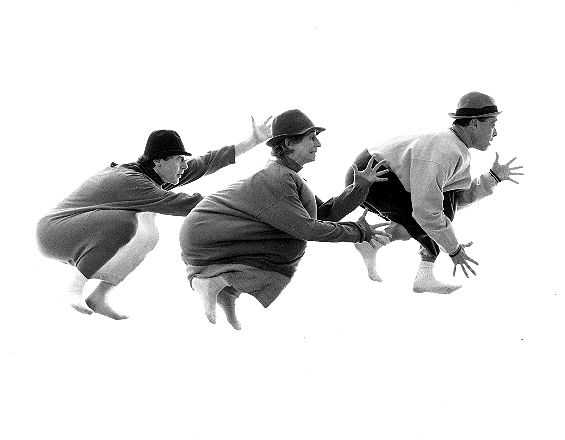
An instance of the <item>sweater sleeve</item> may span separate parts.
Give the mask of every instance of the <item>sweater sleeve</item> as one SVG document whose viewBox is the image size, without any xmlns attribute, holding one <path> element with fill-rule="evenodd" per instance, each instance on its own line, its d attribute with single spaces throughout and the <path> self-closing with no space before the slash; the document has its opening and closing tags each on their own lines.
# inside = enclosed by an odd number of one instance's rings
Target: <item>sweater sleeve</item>
<svg viewBox="0 0 565 440">
<path fill-rule="evenodd" d="M 185 216 L 202 200 L 202 196 L 197 193 L 190 195 L 182 192 L 176 193 L 162 189 L 153 184 L 149 179 L 139 173 L 138 175 L 130 176 L 126 185 L 124 184 L 118 192 L 124 192 L 117 197 L 118 201 L 110 205 L 123 205 L 123 209 L 133 209 L 141 211 L 153 212 L 166 215 Z M 112 209 L 121 209 L 117 206 L 112 206 Z"/>
<path fill-rule="evenodd" d="M 464 208 L 492 194 L 493 190 L 497 183 L 493 176 L 489 173 L 485 173 L 478 178 L 473 180 L 469 189 L 457 192 L 457 202 L 458 208 Z"/>
<path fill-rule="evenodd" d="M 187 169 L 182 176 L 178 184 L 174 185 L 170 184 L 166 184 L 162 187 L 166 190 L 187 184 L 196 180 L 208 174 L 211 174 L 219 170 L 224 167 L 235 163 L 235 146 L 231 145 L 217 150 L 211 151 L 204 155 L 194 158 L 189 161 Z"/>
<path fill-rule="evenodd" d="M 298 196 L 297 183 L 287 174 L 282 180 L 281 197 L 260 212 L 257 218 L 273 227 L 297 238 L 307 241 L 332 242 L 361 242 L 365 239 L 363 232 L 355 222 L 335 222 L 318 220 L 311 217 Z"/>
<path fill-rule="evenodd" d="M 346 187 L 344 191 L 338 196 L 332 198 L 325 202 L 324 202 L 316 196 L 317 212 L 317 216 L 319 220 L 338 221 L 353 211 L 364 202 L 368 194 L 371 183 L 363 180 L 363 184 L 352 184 Z"/>
<path fill-rule="evenodd" d="M 413 160 L 411 167 L 410 178 L 411 202 L 412 200 L 413 217 L 427 234 L 447 252 L 452 253 L 456 251 L 458 246 L 458 242 L 450 220 L 445 215 L 443 211 L 443 189 L 446 183 L 447 175 L 445 168 L 436 162 L 423 160 Z"/>
</svg>

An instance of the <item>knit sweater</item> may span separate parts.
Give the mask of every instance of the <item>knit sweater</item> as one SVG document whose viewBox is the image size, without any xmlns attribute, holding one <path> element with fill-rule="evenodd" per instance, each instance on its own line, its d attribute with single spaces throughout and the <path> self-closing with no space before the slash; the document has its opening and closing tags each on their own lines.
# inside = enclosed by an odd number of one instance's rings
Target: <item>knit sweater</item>
<svg viewBox="0 0 565 440">
<path fill-rule="evenodd" d="M 452 129 L 442 132 L 420 135 L 399 137 L 368 149 L 370 154 L 375 154 L 380 159 L 385 159 L 387 167 L 396 174 L 404 187 L 410 193 L 414 218 L 426 233 L 448 253 L 455 252 L 459 245 L 450 221 L 443 212 L 443 192 L 456 190 L 458 208 L 463 208 L 491 194 L 497 182 L 488 172 L 473 181 L 470 172 L 471 157 L 468 147 L 470 140 L 460 127 L 454 125 Z"/>
<path fill-rule="evenodd" d="M 371 184 L 362 179 L 346 188 L 342 194 L 324 203 L 316 197 L 299 174 L 300 166 L 286 158 L 269 161 L 263 169 L 248 178 L 232 184 L 226 189 L 206 197 L 186 218 L 180 231 L 180 242 L 185 262 L 197 266 L 237 263 L 276 272 L 291 277 L 304 253 L 307 241 L 334 242 L 358 242 L 370 239 L 369 233 L 354 222 L 336 222 L 364 202 Z"/>
<path fill-rule="evenodd" d="M 228 146 L 193 159 L 188 162 L 188 167 L 176 185 L 163 182 L 153 169 L 137 163 L 118 165 L 114 163 L 87 179 L 74 191 L 56 206 L 47 216 L 54 220 L 72 216 L 95 210 L 128 210 L 153 212 L 161 214 L 180 216 L 186 216 L 203 197 L 197 193 L 192 195 L 181 193 L 170 192 L 169 189 L 187 184 L 205 175 L 210 174 L 226 166 L 235 162 L 235 146 Z"/>
</svg>

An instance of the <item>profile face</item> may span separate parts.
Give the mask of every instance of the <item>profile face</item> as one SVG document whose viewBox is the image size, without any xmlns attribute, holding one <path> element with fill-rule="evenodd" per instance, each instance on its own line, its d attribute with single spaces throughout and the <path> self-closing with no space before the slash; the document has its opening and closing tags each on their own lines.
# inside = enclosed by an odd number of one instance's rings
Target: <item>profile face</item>
<svg viewBox="0 0 565 440">
<path fill-rule="evenodd" d="M 493 139 L 497 136 L 497 132 L 495 126 L 497 119 L 496 117 L 491 117 L 484 121 L 475 120 L 473 135 L 473 146 L 479 150 L 483 151 L 487 150 L 491 143 Z"/>
<path fill-rule="evenodd" d="M 288 156 L 302 166 L 307 163 L 312 162 L 316 160 L 316 154 L 317 150 L 321 145 L 320 141 L 318 140 L 316 130 L 312 130 L 305 135 L 300 142 L 292 145 L 293 152 Z"/>
<path fill-rule="evenodd" d="M 167 159 L 161 159 L 157 161 L 154 170 L 161 178 L 165 182 L 173 184 L 178 184 L 181 177 L 184 172 L 188 167 L 186 157 L 183 155 L 176 155 L 178 156 L 173 156 Z"/>
</svg>

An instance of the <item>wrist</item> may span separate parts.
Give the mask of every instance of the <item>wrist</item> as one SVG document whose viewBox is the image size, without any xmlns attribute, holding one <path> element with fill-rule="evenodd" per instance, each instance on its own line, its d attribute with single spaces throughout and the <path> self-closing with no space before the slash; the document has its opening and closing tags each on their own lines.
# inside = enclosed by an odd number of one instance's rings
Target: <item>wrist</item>
<svg viewBox="0 0 565 440">
<path fill-rule="evenodd" d="M 500 177 L 491 169 L 490 168 L 489 173 L 494 179 L 495 179 L 497 183 L 500 183 L 501 181 Z"/>
<path fill-rule="evenodd" d="M 455 251 L 455 252 L 449 254 L 450 257 L 452 258 L 458 255 L 462 249 L 462 247 L 460 244 Z"/>
</svg>

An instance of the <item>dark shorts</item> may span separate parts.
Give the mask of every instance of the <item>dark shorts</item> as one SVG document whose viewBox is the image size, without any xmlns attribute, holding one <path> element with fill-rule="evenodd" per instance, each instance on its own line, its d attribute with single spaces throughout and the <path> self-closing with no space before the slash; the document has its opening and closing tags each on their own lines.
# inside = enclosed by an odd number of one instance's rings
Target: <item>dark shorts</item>
<svg viewBox="0 0 565 440">
<path fill-rule="evenodd" d="M 437 257 L 440 251 L 439 247 L 435 241 L 429 237 L 412 216 L 412 207 L 411 196 L 409 192 L 405 190 L 398 177 L 391 171 L 382 176 L 388 178 L 388 181 L 375 183 L 371 187 L 365 201 L 362 205 L 365 208 L 387 220 L 401 224 L 415 240 L 416 240 L 432 255 Z M 443 212 L 452 222 L 457 208 L 456 191 L 448 191 L 443 193 L 444 198 L 443 203 Z M 354 161 L 359 170 L 365 169 L 371 157 L 368 151 L 364 150 Z M 350 167 L 346 176 L 346 185 L 353 183 L 353 172 Z M 381 167 L 382 170 L 387 167 Z"/>
</svg>

